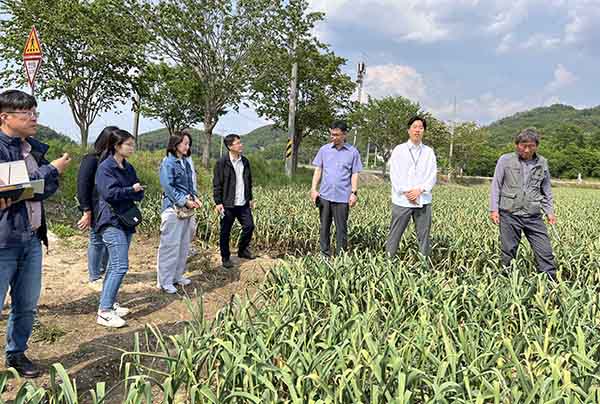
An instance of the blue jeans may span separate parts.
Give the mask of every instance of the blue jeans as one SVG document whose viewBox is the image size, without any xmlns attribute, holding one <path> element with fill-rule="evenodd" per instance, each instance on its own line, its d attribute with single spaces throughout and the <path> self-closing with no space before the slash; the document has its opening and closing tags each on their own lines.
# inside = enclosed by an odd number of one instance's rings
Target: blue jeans
<svg viewBox="0 0 600 404">
<path fill-rule="evenodd" d="M 0 249 L 0 298 L 3 304 L 10 286 L 11 305 L 6 334 L 6 345 L 5 350 L 7 357 L 12 354 L 25 352 L 27 348 L 27 341 L 31 335 L 35 313 L 40 295 L 42 276 L 42 250 L 40 240 L 34 235 L 30 241 L 20 247 L 6 248 Z"/>
<path fill-rule="evenodd" d="M 102 239 L 102 235 L 94 230 L 93 228 L 90 228 L 89 240 L 87 256 L 88 258 L 88 273 L 90 282 L 94 281 L 101 278 L 101 273 L 106 271 L 108 260 L 108 251 Z"/>
<path fill-rule="evenodd" d="M 133 234 L 112 226 L 108 226 L 102 232 L 102 239 L 108 250 L 109 256 L 108 265 L 104 279 L 99 306 L 100 310 L 111 310 L 116 300 L 116 298 L 123 279 L 128 270 L 128 250 Z"/>
</svg>

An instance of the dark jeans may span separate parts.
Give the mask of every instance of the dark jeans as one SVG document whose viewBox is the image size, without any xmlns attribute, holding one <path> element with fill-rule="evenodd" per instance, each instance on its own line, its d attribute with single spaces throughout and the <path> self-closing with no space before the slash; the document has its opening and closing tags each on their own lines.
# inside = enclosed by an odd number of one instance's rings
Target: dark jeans
<svg viewBox="0 0 600 404">
<path fill-rule="evenodd" d="M 224 208 L 224 216 L 221 220 L 220 233 L 220 245 L 221 257 L 224 259 L 229 259 L 230 255 L 230 250 L 229 246 L 231 229 L 236 219 L 238 220 L 242 228 L 238 246 L 238 254 L 247 249 L 250 243 L 254 228 L 252 212 L 247 202 L 244 206 L 236 206 L 232 208 Z"/>
<path fill-rule="evenodd" d="M 522 233 L 524 233 L 532 248 L 536 259 L 538 270 L 547 274 L 553 278 L 555 274 L 555 266 L 553 253 L 551 244 L 542 215 L 524 216 L 514 215 L 504 211 L 500 211 L 501 262 L 507 268 L 516 256 Z"/>
<path fill-rule="evenodd" d="M 330 244 L 330 236 L 332 220 L 335 224 L 336 230 L 336 249 L 338 254 L 347 249 L 347 233 L 348 229 L 347 224 L 349 213 L 349 203 L 343 203 L 333 202 L 320 198 L 319 206 L 320 216 L 320 248 L 322 255 L 330 257 L 332 254 Z"/>
</svg>

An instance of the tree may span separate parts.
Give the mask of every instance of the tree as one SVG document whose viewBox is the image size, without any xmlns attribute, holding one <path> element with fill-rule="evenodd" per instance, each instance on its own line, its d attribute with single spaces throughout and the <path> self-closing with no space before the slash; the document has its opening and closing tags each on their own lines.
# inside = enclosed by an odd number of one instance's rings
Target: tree
<svg viewBox="0 0 600 404">
<path fill-rule="evenodd" d="M 395 146 L 407 140 L 407 123 L 411 117 L 417 115 L 421 116 L 427 120 L 427 129 L 423 142 L 430 145 L 437 151 L 438 147 L 446 146 L 449 134 L 447 128 L 443 123 L 421 109 L 420 105 L 402 96 L 389 96 L 381 99 L 369 98 L 368 103 L 361 105 L 350 115 L 352 123 L 360 127 L 361 132 L 368 133 L 370 143 L 376 146 L 380 152 L 384 162 L 382 171 L 385 176 L 387 163 Z M 436 152 L 438 159 L 440 159 L 440 154 Z"/>
<path fill-rule="evenodd" d="M 251 63 L 262 50 L 265 43 L 269 41 L 270 28 L 269 24 L 279 3 L 268 0 L 164 0 L 156 4 L 152 1 L 146 0 L 142 23 L 153 36 L 156 49 L 177 63 L 192 69 L 206 90 L 200 94 L 204 114 L 203 122 L 206 139 L 202 152 L 202 163 L 207 168 L 209 163 L 212 132 L 218 121 L 220 112 L 229 107 L 236 108 L 255 78 Z"/>
<path fill-rule="evenodd" d="M 165 125 L 170 136 L 176 131 L 188 128 L 202 121 L 203 115 L 201 97 L 203 90 L 202 86 L 194 73 L 188 68 L 181 66 L 172 67 L 164 63 L 148 65 L 140 79 L 141 84 L 140 94 L 142 98 L 141 113 L 145 116 L 158 119 Z"/>
<path fill-rule="evenodd" d="M 312 33 L 316 23 L 324 18 L 322 13 L 307 13 L 308 2 L 304 0 L 290 0 L 285 7 L 278 7 L 274 30 L 277 34 L 266 50 L 254 64 L 258 79 L 253 83 L 251 99 L 254 103 L 258 114 L 274 121 L 277 127 L 287 128 L 288 122 L 291 69 L 294 62 L 298 62 L 297 99 L 294 132 L 293 157 L 293 172 L 297 167 L 300 146 L 304 138 L 312 134 L 326 132 L 330 124 L 336 117 L 347 114 L 351 107 L 350 97 L 355 86 L 350 77 L 341 71 L 341 67 L 346 63 L 345 59 L 335 55 L 328 47 L 317 40 Z M 284 150 L 280 152 L 283 159 Z"/>
<path fill-rule="evenodd" d="M 44 55 L 43 63 L 38 78 L 38 96 L 44 99 L 65 99 L 69 106 L 75 122 L 79 128 L 82 148 L 87 148 L 89 128 L 97 116 L 102 112 L 113 109 L 115 105 L 128 99 L 131 92 L 131 74 L 144 63 L 144 51 L 148 36 L 142 28 L 135 24 L 125 0 L 97 0 L 93 1 L 73 0 L 0 0 L 0 14 L 8 15 L 9 19 L 0 21 L 0 56 L 10 63 L 0 74 L 0 79 L 4 86 L 24 85 L 24 81 L 21 54 L 28 32 L 34 24 L 38 30 Z"/>
</svg>

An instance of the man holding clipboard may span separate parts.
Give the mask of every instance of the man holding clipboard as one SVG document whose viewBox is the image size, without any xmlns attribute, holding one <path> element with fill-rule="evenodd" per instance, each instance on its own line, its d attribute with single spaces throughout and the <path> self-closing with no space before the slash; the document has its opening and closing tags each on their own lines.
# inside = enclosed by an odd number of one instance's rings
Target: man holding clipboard
<svg viewBox="0 0 600 404">
<path fill-rule="evenodd" d="M 41 289 L 42 267 L 42 253 L 41 242 L 48 246 L 47 232 L 43 201 L 55 193 L 58 187 L 58 177 L 66 168 L 71 158 L 66 154 L 50 163 L 44 158 L 48 146 L 34 139 L 37 128 L 37 103 L 34 97 L 16 89 L 0 93 L 0 163 L 23 161 L 30 181 L 44 180 L 42 193 L 32 193 L 31 198 L 13 203 L 10 199 L 0 197 L 0 298 L 3 303 L 10 288 L 11 305 L 6 334 L 6 366 L 15 368 L 23 377 L 32 378 L 39 376 L 40 372 L 32 362 L 25 356 Z"/>
</svg>

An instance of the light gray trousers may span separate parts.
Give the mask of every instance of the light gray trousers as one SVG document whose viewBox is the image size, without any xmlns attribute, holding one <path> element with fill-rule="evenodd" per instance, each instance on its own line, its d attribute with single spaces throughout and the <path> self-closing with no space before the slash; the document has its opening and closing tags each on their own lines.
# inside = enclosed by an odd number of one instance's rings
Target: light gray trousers
<svg viewBox="0 0 600 404">
<path fill-rule="evenodd" d="M 427 204 L 420 208 L 413 208 L 403 207 L 392 204 L 392 216 L 389 236 L 386 245 L 386 251 L 389 257 L 393 257 L 396 253 L 402 236 L 412 218 L 415 224 L 416 235 L 419 245 L 419 249 L 422 255 L 427 256 L 430 254 L 430 231 L 432 220 L 431 204 Z"/>
<path fill-rule="evenodd" d="M 195 219 L 192 217 L 185 219 L 179 219 L 171 207 L 161 213 L 160 238 L 160 242 L 157 259 L 157 287 L 163 287 L 172 285 L 180 280 L 185 272 L 187 259 L 190 247 L 192 235 L 192 231 L 195 227 Z"/>
</svg>

